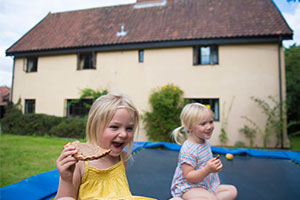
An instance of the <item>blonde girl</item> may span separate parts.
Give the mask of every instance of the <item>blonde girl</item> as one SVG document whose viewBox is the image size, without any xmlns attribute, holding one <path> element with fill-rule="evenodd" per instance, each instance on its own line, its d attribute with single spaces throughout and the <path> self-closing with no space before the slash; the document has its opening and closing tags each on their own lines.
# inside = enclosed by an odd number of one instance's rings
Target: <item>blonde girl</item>
<svg viewBox="0 0 300 200">
<path fill-rule="evenodd" d="M 175 141 L 179 144 L 183 144 L 179 154 L 178 163 L 173 179 L 171 189 L 171 193 L 174 198 L 172 199 L 197 200 L 207 199 L 212 200 L 232 200 L 236 199 L 237 193 L 236 187 L 232 185 L 221 185 L 219 177 L 217 172 L 221 171 L 223 166 L 220 159 L 214 158 L 211 151 L 210 145 L 208 141 L 211 137 L 214 129 L 214 112 L 200 103 L 192 103 L 186 105 L 182 111 L 180 118 L 182 126 L 174 130 L 173 134 Z"/>
<path fill-rule="evenodd" d="M 89 112 L 86 129 L 87 143 L 98 145 L 105 149 L 112 149 L 109 155 L 99 159 L 90 161 L 79 161 L 71 155 L 77 153 L 74 147 L 69 147 L 64 149 L 56 162 L 60 177 L 59 185 L 56 199 L 92 199 L 111 200 L 122 199 L 126 200 L 141 199 L 151 199 L 151 198 L 132 196 L 128 184 L 125 171 L 132 147 L 134 134 L 137 128 L 139 121 L 139 113 L 129 98 L 121 94 L 115 93 L 110 93 L 97 99 L 92 106 Z M 123 149 L 127 146 L 127 152 Z"/>
</svg>

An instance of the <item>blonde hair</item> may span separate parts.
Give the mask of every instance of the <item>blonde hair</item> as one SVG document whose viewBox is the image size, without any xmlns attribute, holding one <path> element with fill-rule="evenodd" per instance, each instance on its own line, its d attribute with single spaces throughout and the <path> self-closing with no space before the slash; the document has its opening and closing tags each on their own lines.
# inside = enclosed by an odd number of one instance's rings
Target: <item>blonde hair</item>
<svg viewBox="0 0 300 200">
<path fill-rule="evenodd" d="M 138 111 L 132 102 L 130 98 L 120 93 L 109 93 L 98 98 L 93 104 L 89 112 L 86 129 L 87 142 L 91 144 L 97 145 L 101 138 L 105 128 L 106 128 L 112 119 L 118 109 L 123 108 L 130 110 L 134 113 L 134 134 L 138 130 L 139 120 L 139 115 Z M 133 139 L 129 143 L 127 147 L 127 152 L 130 156 L 133 143 Z"/>
<path fill-rule="evenodd" d="M 190 134 L 188 130 L 192 127 L 192 125 L 199 121 L 201 121 L 206 118 L 209 117 L 214 117 L 214 115 L 213 111 L 204 105 L 199 103 L 190 103 L 185 106 L 182 111 L 180 116 L 181 122 L 181 126 L 173 130 L 172 134 L 174 139 L 177 144 L 183 144 L 183 143 L 187 138 Z"/>
</svg>

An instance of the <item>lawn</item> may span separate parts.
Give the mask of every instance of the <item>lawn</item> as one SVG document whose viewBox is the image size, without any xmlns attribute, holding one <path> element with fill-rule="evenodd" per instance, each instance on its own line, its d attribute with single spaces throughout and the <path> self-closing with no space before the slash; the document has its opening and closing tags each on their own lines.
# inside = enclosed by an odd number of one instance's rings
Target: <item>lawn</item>
<svg viewBox="0 0 300 200">
<path fill-rule="evenodd" d="M 66 144 L 68 140 L 60 138 L 44 137 L 23 136 L 9 135 L 5 134 L 1 134 L 0 137 L 0 187 L 16 183 L 24 179 L 34 175 L 52 170 L 56 168 L 56 159 L 60 154 L 62 150 L 64 144 Z"/>
</svg>

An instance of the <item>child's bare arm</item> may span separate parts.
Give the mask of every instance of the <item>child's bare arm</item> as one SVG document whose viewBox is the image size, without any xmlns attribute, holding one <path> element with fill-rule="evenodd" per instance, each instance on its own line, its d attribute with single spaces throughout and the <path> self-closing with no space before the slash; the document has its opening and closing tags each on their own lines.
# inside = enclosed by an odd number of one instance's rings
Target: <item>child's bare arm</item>
<svg viewBox="0 0 300 200">
<path fill-rule="evenodd" d="M 186 178 L 188 182 L 192 183 L 196 183 L 201 181 L 207 176 L 211 173 L 221 171 L 223 165 L 222 164 L 220 160 L 221 159 L 215 158 L 211 158 L 204 167 L 200 169 L 195 169 L 190 165 L 184 163 L 183 165 L 182 163 L 182 168 L 184 177 Z"/>
<path fill-rule="evenodd" d="M 59 157 L 56 162 L 57 166 L 57 168 L 60 174 L 60 178 L 59 185 L 56 198 L 67 197 L 71 197 L 76 198 L 78 186 L 73 184 L 75 183 L 79 185 L 79 181 L 75 181 L 78 179 L 78 174 L 80 179 L 80 173 L 78 173 L 79 169 L 76 163 L 78 163 L 78 160 L 71 155 L 73 155 L 78 152 L 77 151 L 74 147 L 68 147 L 64 149 Z"/>
</svg>

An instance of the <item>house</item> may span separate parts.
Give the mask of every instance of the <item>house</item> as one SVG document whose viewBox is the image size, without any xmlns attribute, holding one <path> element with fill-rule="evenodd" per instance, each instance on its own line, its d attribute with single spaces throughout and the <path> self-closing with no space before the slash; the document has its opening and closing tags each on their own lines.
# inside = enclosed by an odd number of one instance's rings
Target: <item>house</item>
<svg viewBox="0 0 300 200">
<path fill-rule="evenodd" d="M 8 104 L 10 100 L 10 89 L 7 87 L 0 87 L 0 118 L 1 120 L 4 116 L 6 110 L 5 108 Z"/>
<path fill-rule="evenodd" d="M 293 33 L 272 0 L 138 0 L 133 4 L 55 13 L 50 13 L 8 49 L 5 55 L 14 57 L 13 71 L 12 100 L 14 102 L 21 98 L 25 114 L 33 112 L 61 116 L 78 116 L 83 109 L 81 103 L 70 109 L 68 102 L 79 98 L 80 89 L 89 88 L 97 90 L 121 91 L 131 96 L 141 113 L 150 109 L 148 99 L 152 89 L 172 83 L 184 91 L 184 98 L 208 104 L 215 112 L 215 132 L 210 142 L 214 145 L 221 145 L 219 137 L 224 116 L 228 115 L 226 130 L 229 140 L 227 145 L 233 145 L 238 141 L 243 141 L 248 145 L 248 139 L 238 131 L 248 122 L 241 116 L 246 116 L 256 122 L 258 126 L 264 127 L 266 118 L 258 106 L 250 97 L 256 97 L 264 99 L 268 96 L 272 96 L 279 101 L 285 99 L 286 92 L 285 79 L 285 68 L 282 41 L 292 38 Z M 143 128 L 135 139 L 141 141 L 148 140 Z M 263 140 L 261 135 L 256 135 L 255 146 L 263 146 Z M 274 146 L 276 142 L 275 136 L 271 136 L 269 146 Z M 288 146 L 286 132 L 283 132 L 284 144 Z M 227 111 L 232 101 L 232 109 Z"/>
</svg>

